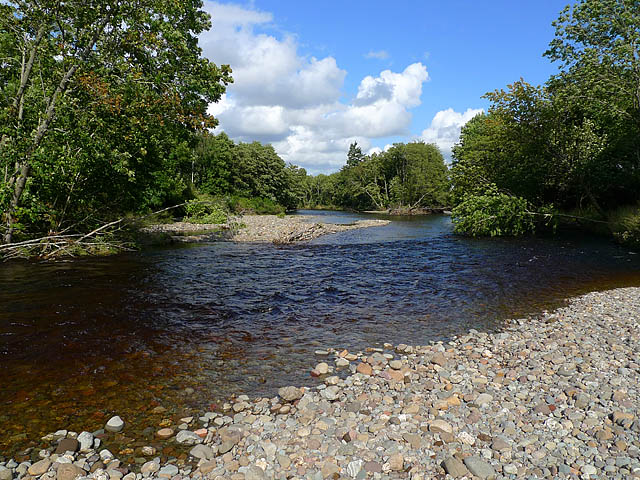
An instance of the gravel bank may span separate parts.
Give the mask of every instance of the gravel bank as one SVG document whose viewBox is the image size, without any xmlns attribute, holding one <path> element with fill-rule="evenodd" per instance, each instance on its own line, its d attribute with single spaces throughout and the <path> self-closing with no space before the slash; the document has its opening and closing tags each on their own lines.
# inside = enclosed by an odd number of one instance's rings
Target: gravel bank
<svg viewBox="0 0 640 480">
<path fill-rule="evenodd" d="M 537 319 L 511 320 L 501 333 L 489 334 L 473 331 L 449 341 L 423 346 L 398 345 L 356 353 L 330 349 L 318 352 L 319 362 L 311 373 L 323 382 L 316 388 L 283 387 L 276 398 L 250 399 L 244 395 L 227 404 L 223 413 L 210 412 L 154 426 L 155 437 L 143 445 L 132 440 L 137 466 L 125 466 L 113 457 L 121 453 L 101 450 L 99 437 L 121 433 L 96 432 L 92 434 L 61 431 L 47 438 L 52 447 L 31 453 L 32 462 L 0 461 L 0 480 L 40 478 L 70 480 L 78 476 L 101 480 L 139 480 L 143 478 L 256 480 L 263 479 L 346 479 L 519 478 L 640 478 L 640 358 L 640 287 L 593 293 L 571 300 L 567 306 Z M 126 431 L 126 419 L 113 418 L 105 427 L 109 432 Z M 188 455 L 166 455 L 166 445 L 187 445 Z"/>
<path fill-rule="evenodd" d="M 287 244 L 304 241 L 308 241 L 324 235 L 355 229 L 386 225 L 391 222 L 384 220 L 361 220 L 351 224 L 341 224 L 313 223 L 309 220 L 313 217 L 300 215 L 281 217 L 270 215 L 251 215 L 243 217 L 237 221 L 244 226 L 236 230 L 232 240 L 240 242 L 263 242 L 281 244 Z"/>
<path fill-rule="evenodd" d="M 195 224 L 183 222 L 154 225 L 144 228 L 143 232 L 149 234 L 162 234 L 170 236 L 171 240 L 175 242 L 201 242 L 228 239 L 239 242 L 287 244 L 308 241 L 321 236 L 359 228 L 363 228 L 388 225 L 389 221 L 381 220 L 361 220 L 349 225 L 341 224 L 315 223 L 309 220 L 313 217 L 300 215 L 280 217 L 273 215 L 248 215 L 232 218 L 228 224 Z"/>
</svg>

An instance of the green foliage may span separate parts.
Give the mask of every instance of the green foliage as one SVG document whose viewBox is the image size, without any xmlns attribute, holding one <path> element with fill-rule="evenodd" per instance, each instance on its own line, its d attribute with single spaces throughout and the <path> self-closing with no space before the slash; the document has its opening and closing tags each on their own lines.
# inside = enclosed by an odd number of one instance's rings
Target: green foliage
<svg viewBox="0 0 640 480">
<path fill-rule="evenodd" d="M 454 160 L 452 167 L 453 199 L 456 206 L 466 202 L 468 196 L 484 195 L 486 189 L 513 197 L 520 197 L 529 202 L 530 211 L 540 212 L 544 205 L 552 204 L 565 211 L 594 211 L 601 221 L 606 218 L 606 212 L 619 206 L 637 202 L 640 198 L 640 60 L 638 52 L 640 41 L 640 11 L 635 0 L 582 0 L 565 9 L 554 23 L 556 35 L 545 55 L 561 63 L 562 71 L 540 87 L 531 86 L 522 80 L 485 95 L 492 103 L 488 113 L 474 118 L 462 129 L 460 141 L 453 150 Z M 473 215 L 472 208 L 464 208 L 459 214 Z"/>
<path fill-rule="evenodd" d="M 525 199 L 504 194 L 497 194 L 493 195 L 469 195 L 452 210 L 452 217 L 455 233 L 473 236 L 515 236 L 535 232 L 535 223 L 529 204 Z"/>
<path fill-rule="evenodd" d="M 231 79 L 229 66 L 218 67 L 203 57 L 197 43 L 199 34 L 210 27 L 210 20 L 198 0 L 177 3 L 169 0 L 146 0 L 137 2 L 5 2 L 0 7 L 0 55 L 4 59 L 0 74 L 0 210 L 4 211 L 5 241 L 20 230 L 26 234 L 87 229 L 131 210 L 141 211 L 180 201 L 189 195 L 188 178 L 197 132 L 215 126 L 216 122 L 207 112 L 208 103 L 218 101 Z"/>
<path fill-rule="evenodd" d="M 251 198 L 236 196 L 227 197 L 227 205 L 232 212 L 239 214 L 252 214 L 275 215 L 285 214 L 285 208 L 284 206 L 269 198 L 255 197 Z"/>
<path fill-rule="evenodd" d="M 449 185 L 448 172 L 441 154 L 435 145 L 417 142 L 396 144 L 386 152 L 369 156 L 363 155 L 356 143 L 352 144 L 347 155 L 347 163 L 340 171 L 329 176 L 321 175 L 306 178 L 303 184 L 302 197 L 306 206 L 314 207 L 319 205 L 358 210 L 382 210 L 394 207 L 420 207 L 445 206 L 449 201 Z"/>
<path fill-rule="evenodd" d="M 227 212 L 221 204 L 213 201 L 204 201 L 195 199 L 187 202 L 185 206 L 186 217 L 184 219 L 185 222 L 200 224 L 219 224 L 226 223 L 228 216 Z"/>
<path fill-rule="evenodd" d="M 640 206 L 622 206 L 611 214 L 609 220 L 613 230 L 614 237 L 621 243 L 633 248 L 640 248 Z"/>
</svg>

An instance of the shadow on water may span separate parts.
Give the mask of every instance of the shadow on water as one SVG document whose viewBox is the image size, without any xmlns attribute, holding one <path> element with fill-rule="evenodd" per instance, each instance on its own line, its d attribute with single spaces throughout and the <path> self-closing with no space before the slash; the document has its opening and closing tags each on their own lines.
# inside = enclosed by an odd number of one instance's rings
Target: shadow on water
<svg viewBox="0 0 640 480">
<path fill-rule="evenodd" d="M 61 428 L 96 429 L 115 412 L 140 429 L 157 425 L 161 419 L 148 413 L 159 404 L 174 412 L 211 406 L 234 394 L 271 395 L 284 384 L 309 384 L 314 350 L 329 347 L 358 349 L 387 342 L 418 344 L 447 337 L 471 329 L 497 330 L 505 318 L 525 316 L 560 305 L 565 298 L 592 290 L 640 284 L 640 257 L 600 239 L 575 237 L 548 239 L 470 239 L 453 236 L 449 217 L 393 217 L 391 225 L 326 236 L 305 245 L 286 246 L 221 243 L 154 250 L 108 258 L 46 264 L 13 263 L 0 266 L 0 426 L 0 453 L 11 453 L 48 432 Z M 304 212 L 327 222 L 348 223 L 367 216 L 336 212 Z"/>
</svg>

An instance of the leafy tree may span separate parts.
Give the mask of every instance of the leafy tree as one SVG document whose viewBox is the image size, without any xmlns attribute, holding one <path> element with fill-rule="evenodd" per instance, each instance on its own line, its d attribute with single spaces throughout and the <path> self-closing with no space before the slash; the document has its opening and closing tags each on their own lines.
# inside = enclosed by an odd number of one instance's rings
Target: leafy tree
<svg viewBox="0 0 640 480">
<path fill-rule="evenodd" d="M 201 56 L 196 35 L 211 26 L 199 0 L 176 3 L 170 0 L 144 0 L 136 2 L 46 1 L 7 2 L 0 5 L 0 45 L 3 61 L 0 103 L 0 160 L 3 172 L 0 201 L 3 210 L 4 242 L 11 242 L 16 227 L 23 221 L 41 217 L 41 210 L 62 205 L 63 216 L 80 203 L 87 202 L 95 207 L 100 202 L 76 193 L 84 188 L 86 193 L 106 187 L 104 197 L 126 185 L 124 196 L 133 201 L 141 200 L 149 205 L 161 202 L 167 189 L 178 193 L 184 186 L 169 169 L 181 173 L 189 163 L 193 132 L 214 126 L 216 121 L 206 113 L 207 104 L 219 99 L 231 78 L 228 66 L 218 67 Z"/>
</svg>

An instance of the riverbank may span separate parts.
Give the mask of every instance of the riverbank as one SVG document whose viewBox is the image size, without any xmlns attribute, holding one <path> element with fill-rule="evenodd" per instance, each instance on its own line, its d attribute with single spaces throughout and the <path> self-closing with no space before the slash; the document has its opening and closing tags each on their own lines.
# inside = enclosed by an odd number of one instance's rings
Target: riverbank
<svg viewBox="0 0 640 480">
<path fill-rule="evenodd" d="M 382 220 L 360 220 L 350 224 L 337 224 L 314 222 L 312 216 L 302 215 L 287 216 L 265 215 L 247 215 L 231 218 L 227 224 L 195 224 L 183 222 L 154 225 L 142 229 L 143 233 L 153 235 L 162 235 L 174 242 L 181 243 L 187 243 L 209 241 L 224 239 L 239 242 L 288 244 L 308 241 L 321 236 L 356 229 L 388 225 L 390 221 Z"/>
<path fill-rule="evenodd" d="M 97 479 L 142 478 L 129 471 L 140 472 L 146 477 L 243 479 L 286 478 L 410 478 L 415 479 L 446 478 L 640 478 L 640 369 L 638 353 L 640 341 L 640 288 L 625 288 L 593 293 L 571 300 L 566 307 L 534 319 L 511 320 L 500 333 L 490 334 L 473 331 L 449 341 L 423 346 L 398 345 L 356 353 L 329 349 L 317 352 L 321 360 L 311 373 L 323 381 L 317 388 L 282 387 L 279 397 L 254 399 L 243 396 L 224 406 L 224 411 L 163 420 L 157 425 L 151 439 L 141 441 L 130 438 L 128 447 L 114 453 L 99 448 L 110 436 L 135 437 L 127 428 L 127 419 L 112 419 L 106 427 L 114 432 L 76 433 L 61 431 L 44 438 L 45 449 L 29 451 L 30 462 L 0 461 L 0 479 L 42 477 L 69 480 L 79 475 Z M 135 456 L 134 465 L 121 464 L 115 457 Z M 81 453 L 63 453 L 67 449 Z"/>
</svg>

